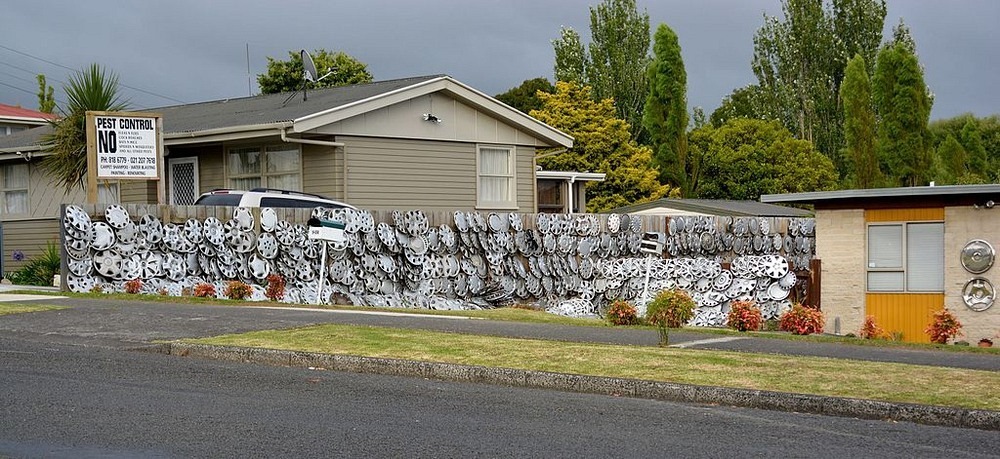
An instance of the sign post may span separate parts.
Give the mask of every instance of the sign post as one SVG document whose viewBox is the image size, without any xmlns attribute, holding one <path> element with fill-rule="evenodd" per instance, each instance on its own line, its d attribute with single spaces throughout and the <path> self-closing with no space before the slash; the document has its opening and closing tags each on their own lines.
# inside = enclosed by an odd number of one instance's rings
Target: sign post
<svg viewBox="0 0 1000 459">
<path fill-rule="evenodd" d="M 87 159 L 87 203 L 96 203 L 98 198 L 98 180 L 159 180 L 163 156 L 162 133 L 162 115 L 153 113 L 87 111 L 86 117 Z M 162 186 L 157 186 L 158 202 L 162 202 Z"/>
<path fill-rule="evenodd" d="M 342 222 L 321 219 L 314 217 L 309 219 L 307 223 L 308 231 L 308 239 L 323 241 L 320 271 L 319 273 L 315 304 L 317 305 L 321 304 L 325 273 L 325 268 L 329 241 L 343 243 L 345 240 L 344 232 L 345 224 Z"/>
</svg>

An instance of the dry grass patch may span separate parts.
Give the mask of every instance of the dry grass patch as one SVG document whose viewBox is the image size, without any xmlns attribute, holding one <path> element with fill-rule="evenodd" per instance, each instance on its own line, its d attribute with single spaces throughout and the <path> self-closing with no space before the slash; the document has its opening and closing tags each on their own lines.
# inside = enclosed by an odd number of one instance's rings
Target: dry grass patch
<svg viewBox="0 0 1000 459">
<path fill-rule="evenodd" d="M 195 343 L 252 347 L 416 360 L 674 382 L 680 383 L 754 389 L 970 408 L 1000 410 L 1000 397 L 995 392 L 981 389 L 1000 385 L 1000 373 L 995 372 L 837 359 L 682 349 L 572 343 L 538 340 L 505 338 L 389 328 L 340 325 L 322 325 L 296 329 L 263 331 L 183 341 Z"/>
<path fill-rule="evenodd" d="M 0 315 L 24 313 L 36 312 L 53 310 L 66 309 L 66 306 L 62 306 L 38 304 L 4 303 L 0 301 Z"/>
</svg>

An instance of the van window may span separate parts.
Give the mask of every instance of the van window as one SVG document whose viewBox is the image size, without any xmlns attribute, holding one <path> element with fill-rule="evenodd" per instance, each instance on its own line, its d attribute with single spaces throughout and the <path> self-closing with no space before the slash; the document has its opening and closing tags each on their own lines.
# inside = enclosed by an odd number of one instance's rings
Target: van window
<svg viewBox="0 0 1000 459">
<path fill-rule="evenodd" d="M 218 206 L 239 206 L 242 196 L 240 193 L 227 193 L 225 194 L 210 194 L 201 196 L 195 203 L 195 205 Z"/>
<path fill-rule="evenodd" d="M 292 198 L 280 198 L 262 197 L 260 201 L 260 207 L 287 208 L 303 208 L 328 207 L 335 207 L 330 204 L 321 202 L 301 200 Z"/>
</svg>

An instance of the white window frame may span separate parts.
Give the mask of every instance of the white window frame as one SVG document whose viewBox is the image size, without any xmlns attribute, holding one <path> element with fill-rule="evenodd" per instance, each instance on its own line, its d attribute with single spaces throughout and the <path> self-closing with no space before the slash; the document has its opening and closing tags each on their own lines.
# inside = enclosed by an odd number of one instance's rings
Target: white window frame
<svg viewBox="0 0 1000 459">
<path fill-rule="evenodd" d="M 299 157 L 299 168 L 293 173 L 299 177 L 299 184 L 298 189 L 292 189 L 288 191 L 302 191 L 304 181 L 303 174 L 303 152 L 301 146 L 295 144 L 279 143 L 269 143 L 271 144 L 249 145 L 232 145 L 225 148 L 224 155 L 224 167 L 226 178 L 227 188 L 234 188 L 232 180 L 242 178 L 260 178 L 260 187 L 267 188 L 273 187 L 268 182 L 269 177 L 274 176 L 289 175 L 291 172 L 284 171 L 276 173 L 270 173 L 266 172 L 268 148 L 279 148 L 283 151 L 295 150 Z M 230 171 L 229 165 L 231 150 L 240 148 L 256 148 L 260 150 L 261 157 L 260 164 L 260 171 L 256 173 L 233 175 Z"/>
<path fill-rule="evenodd" d="M 173 175 L 173 166 L 181 164 L 192 164 L 193 166 L 194 181 L 193 185 L 195 192 L 195 199 L 197 199 L 200 194 L 200 180 L 199 163 L 197 155 L 192 157 L 168 158 L 168 168 L 171 173 L 170 180 L 169 193 L 170 205 L 176 205 L 175 192 L 175 178 Z"/>
<path fill-rule="evenodd" d="M 517 178 L 516 159 L 517 151 L 515 146 L 511 145 L 478 144 L 476 147 L 476 185 L 477 207 L 479 209 L 516 210 L 518 208 L 517 199 Z M 500 150 L 505 148 L 508 152 L 508 174 L 484 174 L 482 171 L 482 155 L 484 149 Z M 509 180 L 508 194 L 507 199 L 500 201 L 486 201 L 484 198 L 483 185 L 483 178 L 504 178 Z"/>
<path fill-rule="evenodd" d="M 909 285 L 910 281 L 909 271 L 916 269 L 910 264 L 908 247 L 909 229 L 910 225 L 935 224 L 941 225 L 942 240 L 944 235 L 944 221 L 930 220 L 928 221 L 873 222 L 866 225 L 865 277 L 866 281 L 866 291 L 870 293 L 944 293 L 944 259 L 943 240 L 940 249 L 943 258 L 939 262 L 941 266 L 941 277 L 940 288 L 928 289 L 913 288 Z M 901 236 L 900 242 L 900 258 L 901 262 L 899 267 L 881 267 L 873 266 L 870 257 L 872 248 L 871 227 L 899 227 Z M 871 273 L 899 273 L 902 277 L 902 289 L 886 289 L 872 290 L 870 279 Z"/>
<path fill-rule="evenodd" d="M 22 216 L 30 214 L 30 167 L 27 162 L 23 162 L 17 163 L 7 163 L 2 165 L 2 176 L 0 176 L 0 207 L 0 212 L 5 216 Z M 6 176 L 9 170 L 15 167 L 23 167 L 26 179 L 24 187 L 5 188 Z M 25 207 L 23 212 L 17 212 L 7 213 L 7 192 L 24 192 L 25 196 Z"/>
</svg>

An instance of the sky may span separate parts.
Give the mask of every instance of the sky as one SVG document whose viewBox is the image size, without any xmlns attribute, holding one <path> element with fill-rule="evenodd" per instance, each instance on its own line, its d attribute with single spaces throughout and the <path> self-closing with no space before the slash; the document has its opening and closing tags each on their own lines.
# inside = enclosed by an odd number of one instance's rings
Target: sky
<svg viewBox="0 0 1000 459">
<path fill-rule="evenodd" d="M 323 49 L 344 51 L 366 64 L 376 80 L 435 74 L 449 75 L 485 93 L 496 95 L 535 77 L 553 78 L 554 53 L 551 44 L 563 26 L 577 30 L 585 42 L 589 41 L 589 7 L 599 0 L 393 0 L 341 1 L 177 0 L 153 2 L 97 0 L 7 2 L 0 17 L 0 103 L 37 109 L 37 73 L 45 74 L 60 106 L 66 101 L 61 89 L 70 74 L 96 62 L 117 73 L 133 109 L 242 97 L 258 93 L 255 76 L 266 71 L 267 56 L 288 59 L 288 51 Z M 964 113 L 986 116 L 1000 113 L 1000 93 L 996 83 L 1000 70 L 1000 0 L 889 0 L 886 37 L 902 17 L 911 30 L 928 85 L 935 96 L 931 119 L 949 118 Z M 781 0 L 638 0 L 639 9 L 649 12 L 652 32 L 660 22 L 668 24 L 678 35 L 687 72 L 689 105 L 711 113 L 732 90 L 756 82 L 750 68 L 754 33 L 763 23 L 763 15 L 781 15 Z"/>
</svg>

